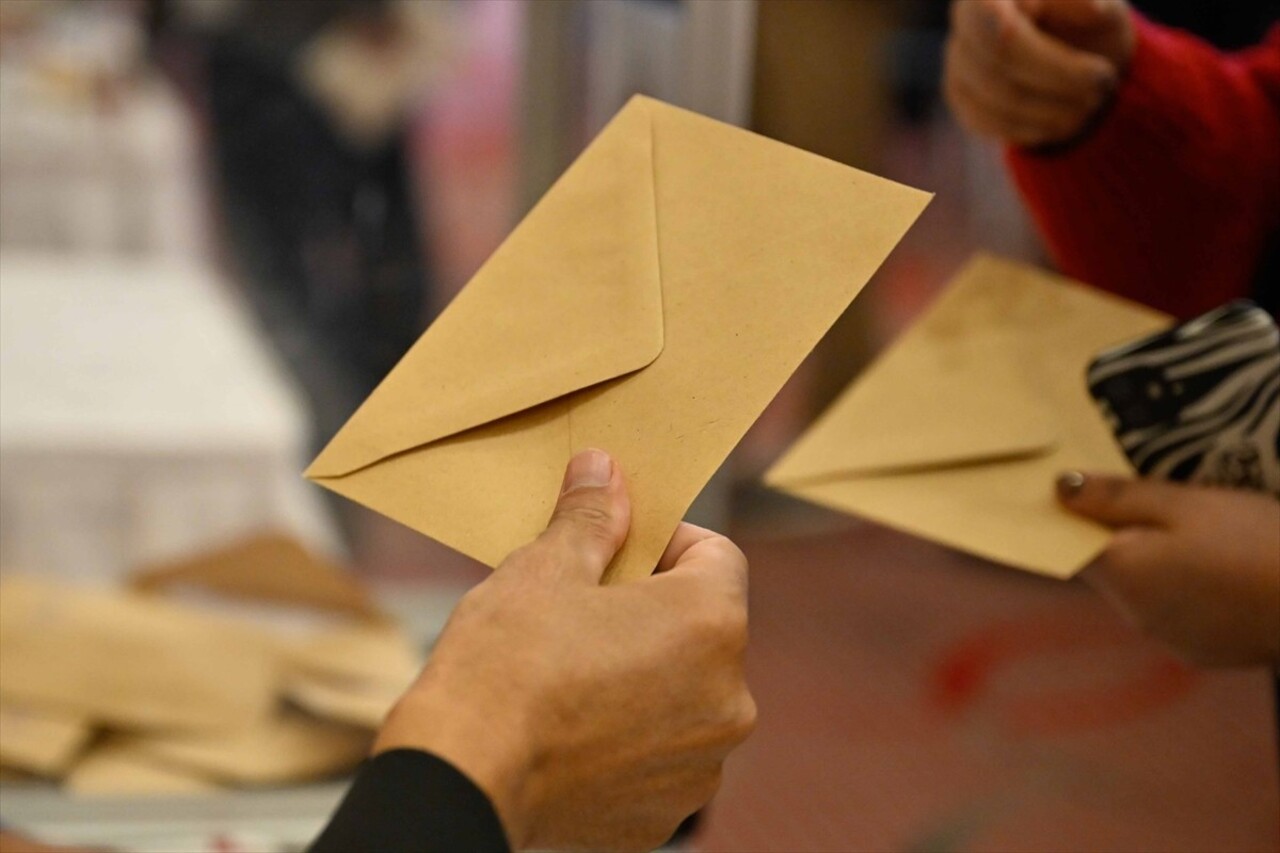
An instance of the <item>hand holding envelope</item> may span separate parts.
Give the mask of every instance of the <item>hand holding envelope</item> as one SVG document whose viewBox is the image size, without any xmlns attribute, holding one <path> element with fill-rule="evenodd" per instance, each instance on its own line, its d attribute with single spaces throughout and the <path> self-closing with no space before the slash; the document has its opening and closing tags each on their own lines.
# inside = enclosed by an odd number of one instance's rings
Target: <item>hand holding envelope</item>
<svg viewBox="0 0 1280 853">
<path fill-rule="evenodd" d="M 625 471 L 635 508 L 630 536 L 606 576 L 606 582 L 648 576 L 690 503 L 790 374 L 855 296 L 925 206 L 928 195 L 645 97 L 633 98 L 553 187 L 332 440 L 306 472 L 308 478 L 493 566 L 546 525 L 564 465 L 576 449 L 605 448 Z"/>
<path fill-rule="evenodd" d="M 1104 527 L 1065 512 L 1053 499 L 1054 476 L 1067 468 L 1129 475 L 1131 467 L 1089 397 L 1084 376 L 1089 360 L 1106 347 L 1159 330 L 1171 321 L 1165 315 L 1027 266 L 980 255 L 965 267 L 926 315 L 858 378 L 766 475 L 766 482 L 782 491 L 1029 571 L 1060 578 L 1072 576 L 1104 548 L 1111 534 Z"/>
</svg>

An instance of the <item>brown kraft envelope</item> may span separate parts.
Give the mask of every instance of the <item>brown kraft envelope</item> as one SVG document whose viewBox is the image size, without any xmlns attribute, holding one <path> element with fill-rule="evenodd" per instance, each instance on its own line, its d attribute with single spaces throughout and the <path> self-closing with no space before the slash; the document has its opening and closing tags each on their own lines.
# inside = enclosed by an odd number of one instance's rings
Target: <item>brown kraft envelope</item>
<svg viewBox="0 0 1280 853">
<path fill-rule="evenodd" d="M 606 582 L 649 576 L 688 506 L 784 382 L 870 278 L 930 199 L 930 195 L 639 95 L 627 104 L 556 183 L 310 465 L 308 478 L 493 566 L 546 525 L 567 461 L 578 450 L 594 446 L 612 453 L 627 478 L 633 505 L 630 535 L 606 574 Z"/>
<path fill-rule="evenodd" d="M 63 774 L 90 740 L 94 732 L 90 719 L 82 714 L 68 713 L 17 705 L 0 706 L 0 766 L 21 770 L 47 777 L 57 777 Z"/>
<path fill-rule="evenodd" d="M 311 551 L 287 534 L 267 532 L 229 543 L 225 546 L 185 558 L 145 567 L 132 575 L 129 585 L 138 591 L 163 592 L 195 588 L 239 599 L 301 607 L 368 620 L 379 620 L 385 618 L 364 586 L 348 572 Z"/>
<path fill-rule="evenodd" d="M 161 600 L 113 592 L 93 591 L 13 576 L 0 584 L 0 699 L 6 703 L 46 706 L 120 727 L 201 730 L 239 729 L 260 722 L 273 706 L 279 669 L 277 644 L 265 633 L 234 621 L 213 617 Z"/>
<path fill-rule="evenodd" d="M 74 767 L 63 782 L 63 789 L 76 796 L 94 797 L 111 796 L 175 796 L 206 795 L 225 790 L 222 786 L 197 773 L 164 765 L 115 738 L 110 738 L 92 748 Z"/>
<path fill-rule="evenodd" d="M 374 681 L 332 679 L 305 673 L 297 673 L 287 678 L 285 685 L 285 696 L 300 708 L 319 718 L 373 730 L 380 729 L 388 713 L 405 692 L 408 685 L 394 686 Z"/>
<path fill-rule="evenodd" d="M 143 758 L 220 782 L 242 785 L 272 785 L 323 778 L 352 769 L 367 756 L 372 745 L 372 733 L 366 730 L 315 719 L 294 711 L 282 711 L 247 729 L 222 733 L 189 733 L 121 735 L 116 741 L 123 755 L 126 751 Z"/>
<path fill-rule="evenodd" d="M 981 254 L 968 263 L 918 322 L 861 374 L 765 475 L 768 485 L 813 502 L 868 518 L 1030 572 L 1061 578 L 1073 576 L 1107 545 L 1109 530 L 1058 507 L 1053 494 L 1054 476 L 1068 468 L 1131 476 L 1131 467 L 1086 391 L 1085 367 L 1098 352 L 1168 326 L 1168 316 L 1032 267 Z"/>
</svg>

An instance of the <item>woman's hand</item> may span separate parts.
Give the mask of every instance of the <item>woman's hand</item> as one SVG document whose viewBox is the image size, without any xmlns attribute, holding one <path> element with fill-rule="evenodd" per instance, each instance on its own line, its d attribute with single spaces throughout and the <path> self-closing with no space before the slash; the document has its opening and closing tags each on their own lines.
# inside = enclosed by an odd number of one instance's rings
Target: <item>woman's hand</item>
<svg viewBox="0 0 1280 853">
<path fill-rule="evenodd" d="M 951 29 L 945 49 L 944 92 L 956 119 L 970 131 L 1012 145 L 1031 147 L 1066 142 L 1082 133 L 1107 102 L 1127 68 L 1137 40 L 1130 11 L 1124 0 L 954 0 L 951 9 Z"/>
<path fill-rule="evenodd" d="M 1058 496 L 1067 509 L 1117 529 L 1108 549 L 1081 573 L 1084 580 L 1096 588 L 1132 621 L 1194 662 L 1215 665 L 1280 664 L 1280 500 L 1262 493 L 1070 473 L 1058 478 Z"/>
</svg>

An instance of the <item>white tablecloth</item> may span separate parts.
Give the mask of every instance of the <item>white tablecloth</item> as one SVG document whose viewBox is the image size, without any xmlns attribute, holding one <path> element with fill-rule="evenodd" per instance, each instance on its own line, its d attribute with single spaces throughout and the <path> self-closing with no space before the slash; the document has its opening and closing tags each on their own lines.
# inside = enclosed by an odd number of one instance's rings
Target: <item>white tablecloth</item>
<svg viewBox="0 0 1280 853">
<path fill-rule="evenodd" d="M 36 84 L 34 70 L 17 62 L 0 62 L 0 244 L 7 248 L 208 258 L 210 230 L 202 181 L 202 155 L 194 122 L 174 91 L 158 78 L 146 78 L 124 87 L 108 105 L 82 99 L 53 97 Z"/>
<path fill-rule="evenodd" d="M 264 527 L 289 530 L 320 549 L 333 552 L 337 538 L 317 490 L 300 479 L 307 448 L 307 414 L 301 399 L 256 334 L 244 311 L 212 272 L 191 262 L 82 257 L 67 259 L 0 252 L 0 567 L 111 581 L 140 561 L 176 555 Z"/>
</svg>

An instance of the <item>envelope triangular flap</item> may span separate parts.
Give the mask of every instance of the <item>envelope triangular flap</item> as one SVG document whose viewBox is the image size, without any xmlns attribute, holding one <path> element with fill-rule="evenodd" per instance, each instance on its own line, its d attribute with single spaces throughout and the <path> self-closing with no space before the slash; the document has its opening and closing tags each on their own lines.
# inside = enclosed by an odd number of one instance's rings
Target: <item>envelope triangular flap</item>
<svg viewBox="0 0 1280 853">
<path fill-rule="evenodd" d="M 1170 317 L 1031 267 L 987 256 L 978 256 L 963 268 L 932 308 L 767 476 L 779 489 L 821 505 L 859 516 L 1001 563 L 1059 579 L 1072 576 L 1107 545 L 1110 529 L 1064 510 L 1053 498 L 1052 479 L 1064 469 L 1128 475 L 1133 471 L 1090 398 L 1084 377 L 1086 364 L 1097 352 L 1168 326 Z M 941 460 L 941 448 L 970 451 L 969 465 L 954 457 L 949 464 L 886 467 L 892 458 L 884 446 L 906 435 L 914 441 L 934 427 L 941 431 L 958 422 L 968 424 L 949 446 L 941 435 L 938 446 L 915 458 Z M 1051 412 L 1055 439 L 1049 449 L 1015 454 L 1015 441 L 1030 446 L 1034 441 L 1001 431 L 996 416 L 1013 418 L 1043 405 Z M 1007 454 L 983 458 L 979 451 L 997 451 L 1004 441 Z M 988 427 L 985 434 L 971 430 L 979 421 Z M 883 456 L 866 450 L 880 441 Z M 938 377 L 955 373 L 950 386 Z M 1005 393 L 1019 400 L 998 400 Z"/>
<path fill-rule="evenodd" d="M 1012 310 L 1011 301 L 1027 295 L 982 275 L 969 275 L 943 294 L 925 315 L 844 391 L 808 432 L 766 475 L 770 484 L 792 485 L 837 477 L 866 476 L 962 466 L 1001 459 L 1012 459 L 1050 452 L 1059 440 L 1051 406 L 1038 393 L 1032 376 L 1025 371 L 1028 354 L 1023 338 L 1036 332 L 1022 323 L 1021 312 Z"/>
<path fill-rule="evenodd" d="M 631 185 L 657 208 L 647 232 L 657 237 L 661 273 L 662 353 L 643 368 L 454 436 L 387 457 L 346 476 L 319 478 L 324 486 L 492 566 L 545 529 L 566 464 L 573 451 L 588 446 L 607 449 L 625 474 L 633 510 L 628 538 L 606 572 L 605 583 L 649 576 L 691 502 L 798 365 L 864 285 L 928 202 L 929 195 L 660 102 L 642 98 L 627 105 L 620 120 L 633 121 L 637 107 L 647 113 L 650 139 L 652 186 Z M 602 207 L 589 225 L 616 227 L 619 212 Z M 540 319 L 550 329 L 560 328 L 561 319 L 545 312 Z M 523 250 L 549 252 L 554 248 L 529 241 Z M 549 232 L 549 239 L 580 239 L 576 234 Z M 483 329 L 489 318 L 471 315 Z M 595 306 L 616 314 L 618 305 Z"/>
<path fill-rule="evenodd" d="M 309 477 L 340 477 L 390 456 L 489 423 L 573 392 L 640 369 L 653 362 L 663 349 L 663 322 L 652 155 L 651 102 L 635 97 L 609 124 L 509 236 L 438 319 L 401 360 L 306 471 Z"/>
</svg>

